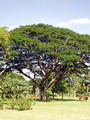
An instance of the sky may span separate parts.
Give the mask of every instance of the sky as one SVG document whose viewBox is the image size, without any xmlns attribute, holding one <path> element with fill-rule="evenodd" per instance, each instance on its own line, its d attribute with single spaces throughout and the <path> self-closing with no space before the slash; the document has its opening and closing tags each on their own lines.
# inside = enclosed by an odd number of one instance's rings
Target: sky
<svg viewBox="0 0 90 120">
<path fill-rule="evenodd" d="M 28 25 L 42 23 L 52 25 L 56 27 L 61 27 L 68 28 L 76 32 L 83 34 L 90 34 L 90 0 L 0 0 L 0 27 L 6 26 L 9 27 L 10 30 L 15 28 L 21 25 Z"/>
</svg>

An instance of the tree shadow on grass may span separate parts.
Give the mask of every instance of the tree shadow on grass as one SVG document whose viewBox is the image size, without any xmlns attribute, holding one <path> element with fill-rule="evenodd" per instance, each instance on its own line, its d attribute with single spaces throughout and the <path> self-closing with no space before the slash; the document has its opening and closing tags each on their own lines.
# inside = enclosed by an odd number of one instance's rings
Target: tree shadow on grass
<svg viewBox="0 0 90 120">
<path fill-rule="evenodd" d="M 59 102 L 60 101 L 65 102 L 78 101 L 80 100 L 75 99 L 77 100 L 71 99 L 62 99 L 64 100 L 57 98 L 53 98 L 55 99 L 50 99 L 46 101 L 49 102 Z M 39 99 L 35 99 L 35 101 L 39 102 L 43 102 Z"/>
<path fill-rule="evenodd" d="M 67 102 L 74 101 L 78 101 L 80 100 L 68 99 L 62 99 L 56 98 L 50 101 L 58 101 Z"/>
</svg>

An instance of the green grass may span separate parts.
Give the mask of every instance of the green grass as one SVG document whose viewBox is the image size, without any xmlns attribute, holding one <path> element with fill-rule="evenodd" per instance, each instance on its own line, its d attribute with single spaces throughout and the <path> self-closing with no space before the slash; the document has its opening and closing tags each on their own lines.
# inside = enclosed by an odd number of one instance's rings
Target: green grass
<svg viewBox="0 0 90 120">
<path fill-rule="evenodd" d="M 32 105 L 32 110 L 27 111 L 23 111 L 7 110 L 0 110 L 0 120 L 90 120 L 90 100 L 86 101 L 87 102 L 83 101 L 74 101 L 67 99 L 69 100 L 60 101 L 58 100 L 45 103 L 47 102 L 36 102 L 36 103 L 33 107 Z"/>
</svg>

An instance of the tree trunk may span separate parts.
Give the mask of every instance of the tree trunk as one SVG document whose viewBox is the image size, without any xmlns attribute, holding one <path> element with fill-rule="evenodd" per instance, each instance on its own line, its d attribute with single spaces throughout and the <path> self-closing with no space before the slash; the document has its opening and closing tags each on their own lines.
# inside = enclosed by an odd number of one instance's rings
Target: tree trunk
<svg viewBox="0 0 90 120">
<path fill-rule="evenodd" d="M 76 97 L 76 90 L 77 90 L 75 86 L 73 89 L 73 98 L 75 101 Z"/>
<path fill-rule="evenodd" d="M 86 88 L 88 94 L 89 89 L 88 85 Z"/>
<path fill-rule="evenodd" d="M 62 91 L 62 93 L 62 99 L 63 101 L 63 97 L 64 95 Z"/>
<path fill-rule="evenodd" d="M 53 96 L 53 100 L 54 98 L 54 91 L 53 94 L 52 93 Z"/>
<path fill-rule="evenodd" d="M 35 91 L 35 95 L 38 96 L 40 96 L 40 91 L 38 87 L 36 87 Z"/>
<path fill-rule="evenodd" d="M 46 91 L 41 91 L 40 95 L 41 97 L 41 101 L 46 102 L 47 101 L 46 96 Z"/>
</svg>

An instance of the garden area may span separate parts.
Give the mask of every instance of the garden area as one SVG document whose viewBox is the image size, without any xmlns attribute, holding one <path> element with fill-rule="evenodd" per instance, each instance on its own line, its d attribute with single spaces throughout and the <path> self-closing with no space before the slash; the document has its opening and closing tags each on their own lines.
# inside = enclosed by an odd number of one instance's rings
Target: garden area
<svg viewBox="0 0 90 120">
<path fill-rule="evenodd" d="M 59 119 L 66 120 L 90 120 L 90 111 L 89 113 L 90 105 L 90 98 L 87 102 L 83 101 L 77 101 L 79 100 L 73 101 L 73 100 L 69 98 L 68 100 L 66 96 L 65 99 L 66 100 L 61 101 L 61 100 L 46 102 L 39 102 L 41 101 L 35 102 L 35 105 L 33 105 L 31 110 L 22 111 L 12 110 L 7 110 L 7 109 L 2 111 L 1 109 L 0 112 L 0 120 L 21 120 L 19 119 L 26 120 L 47 120 L 45 119 L 50 120 L 61 120 Z"/>
</svg>

